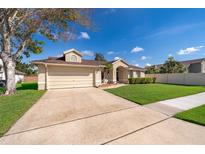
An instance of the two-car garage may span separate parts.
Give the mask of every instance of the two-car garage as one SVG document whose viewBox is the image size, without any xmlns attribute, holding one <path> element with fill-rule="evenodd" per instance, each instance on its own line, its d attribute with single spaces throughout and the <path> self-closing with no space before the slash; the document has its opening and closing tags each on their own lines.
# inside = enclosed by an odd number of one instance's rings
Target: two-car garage
<svg viewBox="0 0 205 154">
<path fill-rule="evenodd" d="M 101 83 L 101 68 L 97 67 L 89 66 L 78 66 L 62 65 L 44 64 L 40 64 L 42 65 L 38 65 L 39 70 L 38 75 L 38 88 L 39 90 L 50 89 L 62 89 L 69 88 L 88 87 L 99 86 Z"/>
<path fill-rule="evenodd" d="M 38 90 L 53 89 L 75 88 L 80 87 L 88 87 L 97 86 L 101 85 L 101 72 L 102 70 L 105 66 L 101 64 L 101 62 L 100 61 L 92 60 L 86 60 L 82 59 L 83 54 L 78 51 L 74 49 L 70 49 L 70 50 L 64 52 L 63 56 L 57 57 L 48 57 L 48 59 L 37 60 L 32 62 L 33 64 L 37 65 L 38 69 Z"/>
<path fill-rule="evenodd" d="M 69 67 L 63 66 L 65 67 L 53 66 L 48 66 L 48 72 L 47 81 L 48 83 L 47 88 L 50 89 L 68 88 L 83 87 L 90 87 L 94 85 L 94 70 L 93 68 L 73 67 Z"/>
</svg>

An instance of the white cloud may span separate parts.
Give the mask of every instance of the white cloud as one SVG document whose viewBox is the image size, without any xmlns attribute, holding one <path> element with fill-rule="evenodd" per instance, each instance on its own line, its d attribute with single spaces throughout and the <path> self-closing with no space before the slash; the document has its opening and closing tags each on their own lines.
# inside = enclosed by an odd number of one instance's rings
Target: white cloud
<svg viewBox="0 0 205 154">
<path fill-rule="evenodd" d="M 117 57 L 115 57 L 114 60 L 121 60 L 123 58 Z"/>
<path fill-rule="evenodd" d="M 179 25 L 171 27 L 166 27 L 158 29 L 159 30 L 155 32 L 148 36 L 148 38 L 151 37 L 156 37 L 163 36 L 174 35 L 186 32 L 186 31 L 202 26 L 204 26 L 205 23 L 203 22 L 199 22 L 201 23 L 195 23 L 189 24 Z"/>
<path fill-rule="evenodd" d="M 187 55 L 198 51 L 202 48 L 204 47 L 202 46 L 198 46 L 196 47 L 191 47 L 184 49 L 179 50 L 177 53 L 179 55 Z"/>
<path fill-rule="evenodd" d="M 90 37 L 87 32 L 80 32 L 79 40 L 80 39 L 90 39 Z"/>
<path fill-rule="evenodd" d="M 135 64 L 135 66 L 139 67 L 139 64 Z"/>
<path fill-rule="evenodd" d="M 112 51 L 108 51 L 107 54 L 110 55 L 114 54 L 116 52 Z"/>
<path fill-rule="evenodd" d="M 77 38 L 78 38 L 76 34 L 72 32 L 66 32 L 66 33 L 68 40 L 73 40 Z"/>
<path fill-rule="evenodd" d="M 135 53 L 145 50 L 142 48 L 137 46 L 131 50 L 131 53 Z"/>
<path fill-rule="evenodd" d="M 150 63 L 146 63 L 146 66 L 151 66 L 151 64 Z"/>
<path fill-rule="evenodd" d="M 95 55 L 96 54 L 92 51 L 88 50 L 84 50 L 83 52 L 82 50 L 83 55 L 87 56 L 91 56 L 91 57 Z"/>
<path fill-rule="evenodd" d="M 168 54 L 168 57 L 172 57 L 173 55 L 172 54 Z"/>
<path fill-rule="evenodd" d="M 141 60 L 145 60 L 149 58 L 145 56 L 143 56 L 142 55 Z"/>
</svg>

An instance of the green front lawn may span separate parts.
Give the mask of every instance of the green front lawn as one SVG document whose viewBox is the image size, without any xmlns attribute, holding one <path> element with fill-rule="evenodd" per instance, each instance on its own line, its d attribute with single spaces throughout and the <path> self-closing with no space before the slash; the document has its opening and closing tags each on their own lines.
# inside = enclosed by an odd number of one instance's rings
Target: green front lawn
<svg viewBox="0 0 205 154">
<path fill-rule="evenodd" d="M 198 93 L 203 92 L 205 91 L 205 87 L 203 86 L 188 86 L 180 85 L 162 84 L 131 84 L 129 85 L 111 89 L 107 89 L 104 91 L 107 91 L 116 95 L 124 98 L 137 103 L 143 105 L 156 102 L 159 101 L 169 99 L 180 97 L 194 94 Z"/>
<path fill-rule="evenodd" d="M 39 98 L 43 95 L 45 91 L 38 91 L 37 88 L 37 83 L 25 83 L 21 84 L 17 84 L 17 91 L 15 95 L 9 96 L 0 96 L 0 137 L 21 117 Z M 0 93 L 4 92 L 3 91 L 3 88 L 0 88 Z"/>
<path fill-rule="evenodd" d="M 175 115 L 176 118 L 191 122 L 205 126 L 205 105 L 204 105 L 197 107 L 180 113 L 179 113 Z"/>
</svg>

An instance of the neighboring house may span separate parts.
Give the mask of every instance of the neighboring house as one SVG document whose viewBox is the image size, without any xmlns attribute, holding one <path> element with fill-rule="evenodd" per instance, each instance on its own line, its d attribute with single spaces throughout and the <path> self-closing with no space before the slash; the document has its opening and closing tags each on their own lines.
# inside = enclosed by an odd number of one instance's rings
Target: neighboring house
<svg viewBox="0 0 205 154">
<path fill-rule="evenodd" d="M 181 62 L 186 68 L 186 72 L 189 73 L 205 73 L 205 58 L 200 58 L 202 59 L 196 59 L 192 60 L 182 61 Z"/>
<path fill-rule="evenodd" d="M 15 70 L 15 81 L 16 83 L 24 81 L 24 76 L 26 74 L 17 70 Z M 3 63 L 1 59 L 0 60 L 0 80 L 5 80 L 6 78 L 5 77 L 5 73 L 3 67 Z"/>
<path fill-rule="evenodd" d="M 183 64 L 186 69 L 186 73 L 205 73 L 205 58 L 201 58 L 201 59 L 188 60 L 184 61 L 178 61 L 182 64 Z M 156 67 L 154 68 L 159 68 L 164 64 L 161 64 L 157 65 L 152 65 Z"/>
<path fill-rule="evenodd" d="M 124 60 L 119 60 L 108 62 L 113 66 L 109 70 L 102 62 L 93 60 L 86 60 L 82 59 L 83 55 L 78 51 L 74 49 L 69 50 L 64 52 L 63 57 L 51 57 L 47 59 L 33 61 L 32 63 L 38 65 L 38 85 L 39 89 L 49 89 L 64 88 L 83 87 L 87 87 L 96 86 L 97 87 L 104 83 L 116 83 L 118 82 L 127 83 L 129 77 L 144 77 L 144 69 L 134 66 L 127 64 Z"/>
</svg>

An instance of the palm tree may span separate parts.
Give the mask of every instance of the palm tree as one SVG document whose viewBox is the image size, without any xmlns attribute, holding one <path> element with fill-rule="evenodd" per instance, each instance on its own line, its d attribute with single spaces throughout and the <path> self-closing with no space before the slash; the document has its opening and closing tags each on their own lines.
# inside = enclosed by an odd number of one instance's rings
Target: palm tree
<svg viewBox="0 0 205 154">
<path fill-rule="evenodd" d="M 95 60 L 98 61 L 108 61 L 104 58 L 103 54 L 99 53 L 95 53 Z"/>
</svg>

